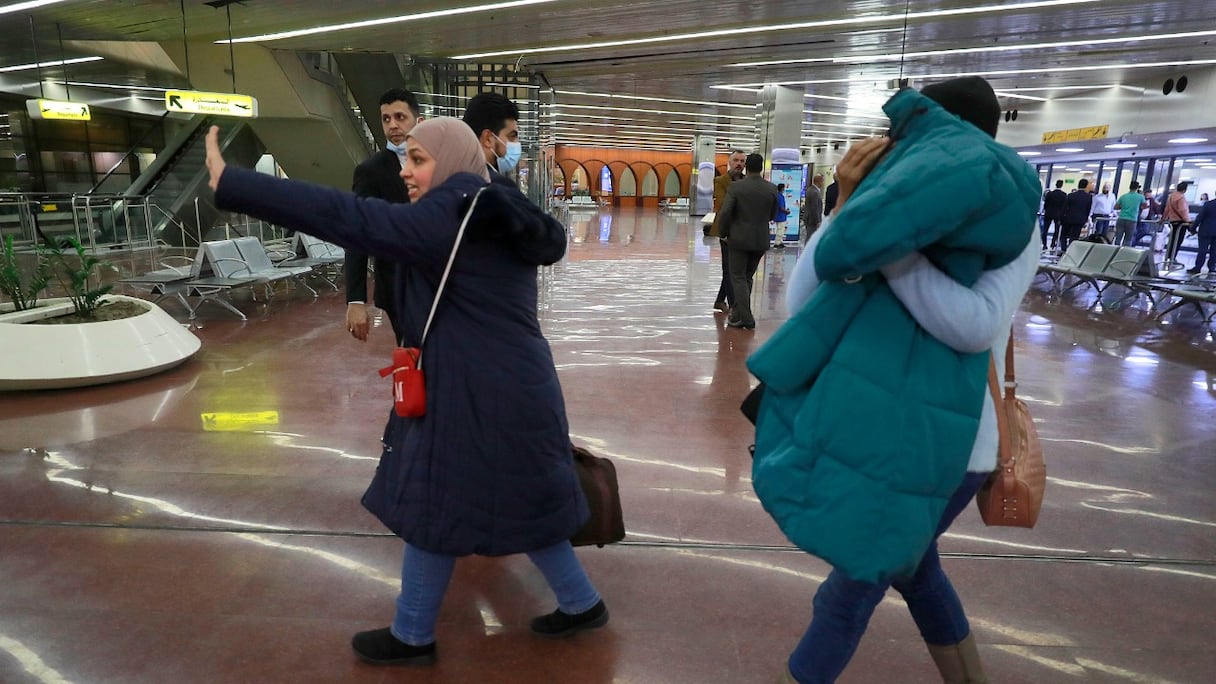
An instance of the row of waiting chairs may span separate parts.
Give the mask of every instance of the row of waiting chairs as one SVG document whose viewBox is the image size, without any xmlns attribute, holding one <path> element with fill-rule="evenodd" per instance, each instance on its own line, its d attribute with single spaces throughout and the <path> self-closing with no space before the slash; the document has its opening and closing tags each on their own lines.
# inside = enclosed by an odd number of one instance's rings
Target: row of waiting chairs
<svg viewBox="0 0 1216 684">
<path fill-rule="evenodd" d="M 194 319 L 203 303 L 210 301 L 234 313 L 244 321 L 247 317 L 228 300 L 228 293 L 233 289 L 262 286 L 268 298 L 273 295 L 273 284 L 280 281 L 298 284 L 311 292 L 315 298 L 318 294 L 307 281 L 309 277 L 317 276 L 335 289 L 339 289 L 337 281 L 344 258 L 341 248 L 302 233 L 296 233 L 288 250 L 269 249 L 255 236 L 201 243 L 194 257 L 167 257 L 161 262 L 165 268 L 122 279 L 119 283 L 146 288 L 156 297 L 155 302 L 172 295 L 188 309 L 190 319 Z M 169 261 L 179 259 L 185 263 L 174 265 Z M 188 298 L 197 298 L 199 303 L 192 305 Z"/>
<path fill-rule="evenodd" d="M 1156 311 L 1158 319 L 1183 306 L 1194 305 L 1204 317 L 1205 323 L 1211 323 L 1216 314 L 1216 309 L 1209 313 L 1204 310 L 1204 304 L 1216 304 L 1216 280 L 1199 277 L 1182 277 L 1159 273 L 1151 250 L 1132 247 L 1082 241 L 1074 241 L 1057 261 L 1046 261 L 1040 264 L 1038 272 L 1048 277 L 1056 288 L 1063 287 L 1068 279 L 1074 281 L 1061 289 L 1061 294 L 1083 286 L 1093 287 L 1097 294 L 1095 306 L 1110 286 L 1116 285 L 1127 289 L 1122 297 L 1109 305 L 1114 307 L 1142 295 L 1147 296 L 1152 311 Z M 1170 303 L 1162 309 L 1162 303 Z"/>
</svg>

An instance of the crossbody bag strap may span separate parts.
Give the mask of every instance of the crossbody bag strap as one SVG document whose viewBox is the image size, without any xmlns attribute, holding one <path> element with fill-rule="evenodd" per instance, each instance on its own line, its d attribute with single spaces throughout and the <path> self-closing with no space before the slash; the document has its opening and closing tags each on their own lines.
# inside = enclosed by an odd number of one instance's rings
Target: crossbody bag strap
<svg viewBox="0 0 1216 684">
<path fill-rule="evenodd" d="M 1011 327 L 1006 349 L 1005 358 L 1005 397 L 1007 401 L 1013 401 L 1015 398 L 1015 390 L 1017 385 L 1015 375 L 1014 346 L 1013 329 Z"/>
<path fill-rule="evenodd" d="M 451 251 L 430 309 L 419 345 L 419 356 L 416 367 L 421 368 L 422 352 L 423 347 L 442 295 L 468 223 L 480 196 L 487 186 L 483 186 L 475 195 L 460 225 Z"/>
<path fill-rule="evenodd" d="M 1010 458 L 1012 451 L 1012 439 L 1008 422 L 1008 416 L 1003 402 L 1000 395 L 998 378 L 996 372 L 994 357 L 990 353 L 988 380 L 989 389 L 997 419 L 999 440 L 998 455 L 998 469 L 1003 469 L 1007 465 L 1006 460 Z"/>
</svg>

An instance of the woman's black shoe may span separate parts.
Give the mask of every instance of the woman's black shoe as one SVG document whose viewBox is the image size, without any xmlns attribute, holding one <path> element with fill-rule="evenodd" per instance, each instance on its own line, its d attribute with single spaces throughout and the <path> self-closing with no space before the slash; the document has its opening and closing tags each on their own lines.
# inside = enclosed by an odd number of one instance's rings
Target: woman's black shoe
<svg viewBox="0 0 1216 684">
<path fill-rule="evenodd" d="M 435 642 L 422 646 L 414 646 L 402 642 L 392 635 L 390 628 L 385 628 L 357 633 L 352 639 L 351 645 L 356 654 L 366 662 L 379 665 L 430 665 L 436 661 L 436 646 Z"/>
<path fill-rule="evenodd" d="M 531 621 L 531 630 L 536 634 L 548 637 L 561 637 L 568 636 L 580 631 L 598 628 L 608 623 L 609 614 L 605 604 L 602 600 L 588 610 L 574 615 L 566 614 L 559 609 L 550 614 L 538 617 Z"/>
</svg>

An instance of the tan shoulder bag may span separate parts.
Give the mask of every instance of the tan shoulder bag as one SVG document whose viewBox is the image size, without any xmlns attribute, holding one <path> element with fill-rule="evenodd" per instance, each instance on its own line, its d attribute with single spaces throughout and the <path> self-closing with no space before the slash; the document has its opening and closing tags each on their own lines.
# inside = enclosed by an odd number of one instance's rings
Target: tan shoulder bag
<svg viewBox="0 0 1216 684">
<path fill-rule="evenodd" d="M 983 521 L 990 526 L 1035 527 L 1041 507 L 1046 483 L 1046 470 L 1041 445 L 1034 422 L 1024 402 L 1016 398 L 1013 338 L 1012 329 L 1006 349 L 1005 388 L 1003 398 L 999 389 L 994 360 L 990 358 L 989 375 L 989 387 L 997 414 L 1000 437 L 997 469 L 976 495 L 976 499 Z"/>
</svg>

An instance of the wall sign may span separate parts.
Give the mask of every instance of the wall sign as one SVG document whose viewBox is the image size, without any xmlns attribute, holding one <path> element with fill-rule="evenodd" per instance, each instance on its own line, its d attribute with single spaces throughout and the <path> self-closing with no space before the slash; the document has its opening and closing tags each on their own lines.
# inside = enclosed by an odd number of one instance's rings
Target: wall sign
<svg viewBox="0 0 1216 684">
<path fill-rule="evenodd" d="M 42 99 L 32 99 L 26 101 L 27 111 L 30 117 L 35 119 L 54 120 L 87 121 L 92 120 L 89 105 L 83 103 Z"/>
<path fill-rule="evenodd" d="M 256 118 L 258 111 L 257 100 L 251 96 L 234 94 L 170 90 L 165 93 L 165 106 L 168 111 L 197 114 L 203 114 L 249 118 Z"/>
</svg>

